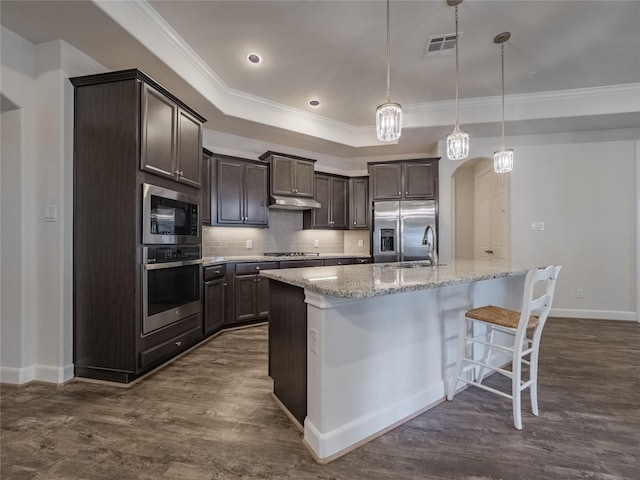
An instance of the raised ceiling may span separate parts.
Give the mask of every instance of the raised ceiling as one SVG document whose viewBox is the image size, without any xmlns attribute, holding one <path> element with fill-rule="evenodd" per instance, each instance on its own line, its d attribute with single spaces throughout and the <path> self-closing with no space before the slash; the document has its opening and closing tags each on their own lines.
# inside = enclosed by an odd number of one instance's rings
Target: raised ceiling
<svg viewBox="0 0 640 480">
<path fill-rule="evenodd" d="M 383 145 L 374 138 L 374 108 L 385 100 L 386 78 L 386 5 L 384 1 L 105 1 L 1 1 L 1 24 L 35 44 L 61 38 L 112 70 L 141 68 L 209 119 L 206 128 L 343 157 L 428 153 L 452 128 L 455 117 L 455 56 L 425 57 L 425 45 L 429 37 L 454 32 L 453 9 L 444 1 L 391 1 L 391 100 L 404 105 L 405 127 L 398 145 Z M 500 53 L 492 38 L 501 31 L 511 31 L 512 37 L 505 47 L 505 76 L 507 100 L 507 135 L 640 127 L 640 1 L 501 1 L 465 0 L 460 6 L 461 125 L 475 137 L 499 135 Z M 246 61 L 248 52 L 259 52 L 265 60 L 258 67 Z M 315 109 L 307 103 L 316 98 L 322 103 Z"/>
</svg>

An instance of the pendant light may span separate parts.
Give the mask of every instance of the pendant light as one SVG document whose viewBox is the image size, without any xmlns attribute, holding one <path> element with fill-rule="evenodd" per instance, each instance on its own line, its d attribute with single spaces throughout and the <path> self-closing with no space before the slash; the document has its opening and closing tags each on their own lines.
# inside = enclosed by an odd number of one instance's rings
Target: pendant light
<svg viewBox="0 0 640 480">
<path fill-rule="evenodd" d="M 511 34 L 508 32 L 504 32 L 497 35 L 494 39 L 494 43 L 501 45 L 502 84 L 502 144 L 500 149 L 494 152 L 494 171 L 497 173 L 506 173 L 513 170 L 513 165 L 514 153 L 513 149 L 507 149 L 505 144 L 504 123 L 504 43 L 510 39 Z"/>
<path fill-rule="evenodd" d="M 384 142 L 392 142 L 398 140 L 401 134 L 402 122 L 402 111 L 400 103 L 390 103 L 390 10 L 390 0 L 387 0 L 387 80 L 386 103 L 379 105 L 376 110 L 376 132 L 378 140 Z"/>
<path fill-rule="evenodd" d="M 449 160 L 461 160 L 466 158 L 469 153 L 469 136 L 468 132 L 460 130 L 459 125 L 459 62 L 458 58 L 459 48 L 458 19 L 458 5 L 464 0 L 447 0 L 447 5 L 455 7 L 455 33 L 456 43 L 455 47 L 456 63 L 456 120 L 453 132 L 448 135 L 446 139 L 447 151 L 447 156 Z"/>
</svg>

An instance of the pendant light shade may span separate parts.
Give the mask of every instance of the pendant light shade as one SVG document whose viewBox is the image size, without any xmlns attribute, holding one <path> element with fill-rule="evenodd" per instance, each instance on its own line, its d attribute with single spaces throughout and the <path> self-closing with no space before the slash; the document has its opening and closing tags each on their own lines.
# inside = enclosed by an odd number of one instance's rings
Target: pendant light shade
<svg viewBox="0 0 640 480">
<path fill-rule="evenodd" d="M 458 6 L 463 0 L 447 0 L 447 5 L 455 7 L 455 34 L 456 42 L 455 46 L 456 64 L 456 122 L 453 132 L 448 135 L 446 139 L 447 151 L 447 156 L 449 160 L 461 160 L 467 158 L 469 151 L 469 133 L 459 129 L 459 62 L 458 57 L 459 45 L 458 22 Z"/>
<path fill-rule="evenodd" d="M 397 141 L 401 135 L 402 123 L 402 111 L 400 103 L 390 103 L 390 9 L 390 0 L 387 0 L 387 80 L 386 103 L 379 105 L 376 110 L 376 132 L 378 141 L 389 142 Z"/>
<path fill-rule="evenodd" d="M 513 149 L 507 149 L 505 144 L 504 123 L 504 47 L 504 43 L 510 39 L 511 34 L 508 32 L 504 32 L 494 37 L 494 43 L 501 45 L 502 95 L 502 144 L 500 149 L 494 152 L 494 171 L 497 173 L 506 173 L 513 170 L 514 153 Z"/>
</svg>

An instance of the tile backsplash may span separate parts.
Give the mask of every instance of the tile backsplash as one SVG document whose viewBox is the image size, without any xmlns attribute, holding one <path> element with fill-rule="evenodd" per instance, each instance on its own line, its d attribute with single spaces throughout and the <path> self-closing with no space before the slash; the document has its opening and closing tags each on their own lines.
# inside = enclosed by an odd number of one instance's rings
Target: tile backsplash
<svg viewBox="0 0 640 480">
<path fill-rule="evenodd" d="M 269 228 L 215 227 L 203 227 L 203 257 L 258 255 L 267 252 L 279 252 L 292 251 L 315 252 L 326 254 L 369 254 L 369 231 L 361 231 L 302 230 L 303 216 L 302 211 L 274 210 L 269 210 Z M 247 243 L 250 239 L 253 248 L 247 248 Z M 314 247 L 316 239 L 319 246 Z"/>
</svg>

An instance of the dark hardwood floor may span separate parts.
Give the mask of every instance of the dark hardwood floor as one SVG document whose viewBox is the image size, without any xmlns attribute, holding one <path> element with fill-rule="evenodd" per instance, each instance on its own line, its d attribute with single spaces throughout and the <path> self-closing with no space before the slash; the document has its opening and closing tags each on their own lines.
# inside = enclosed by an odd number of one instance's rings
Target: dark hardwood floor
<svg viewBox="0 0 640 480">
<path fill-rule="evenodd" d="M 542 338 L 539 387 L 540 417 L 533 417 L 528 410 L 528 392 L 523 397 L 523 431 L 513 429 L 510 401 L 473 387 L 360 448 L 325 466 L 316 464 L 301 443 L 301 435 L 271 399 L 271 382 L 267 375 L 267 326 L 224 333 L 129 389 L 77 382 L 61 386 L 35 384 L 19 387 L 1 386 L 1 479 L 313 479 L 334 480 L 376 479 L 640 479 L 640 324 L 626 322 L 550 319 Z M 507 379 L 494 375 L 489 382 L 504 386 Z"/>
</svg>

